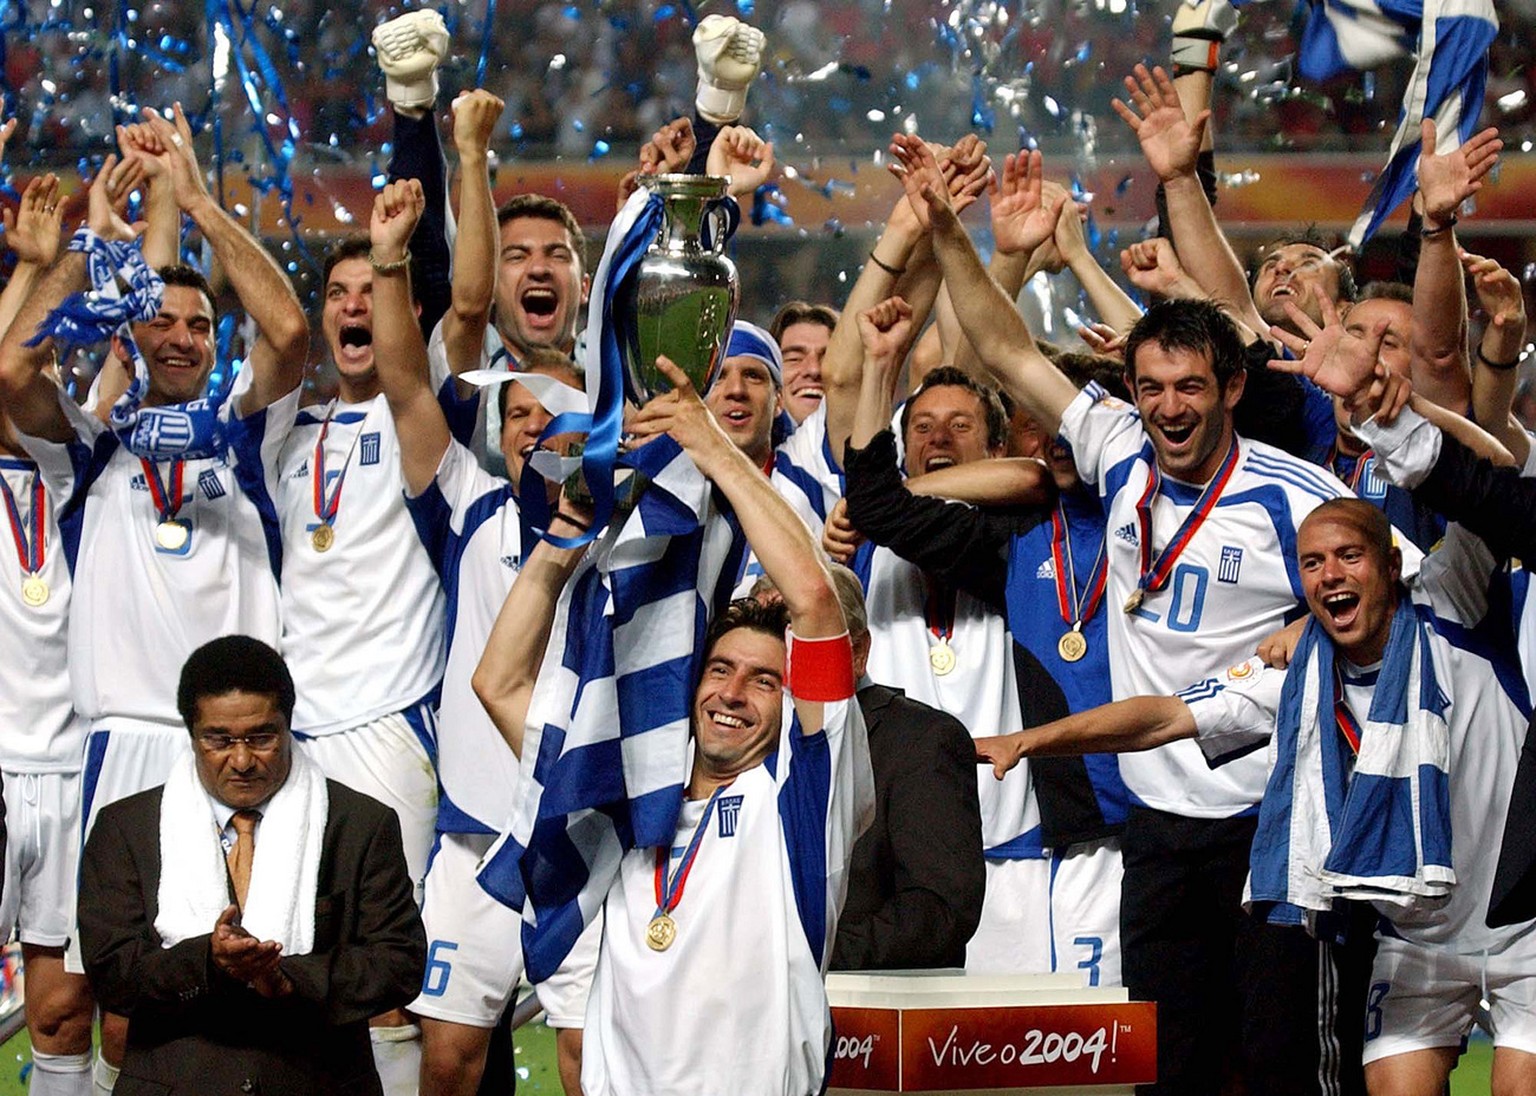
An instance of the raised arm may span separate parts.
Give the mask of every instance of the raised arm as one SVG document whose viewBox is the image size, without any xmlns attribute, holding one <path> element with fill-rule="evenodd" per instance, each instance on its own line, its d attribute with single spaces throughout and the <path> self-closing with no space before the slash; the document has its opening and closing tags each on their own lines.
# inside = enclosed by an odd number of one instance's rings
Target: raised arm
<svg viewBox="0 0 1536 1096">
<path fill-rule="evenodd" d="M 1023 318 L 987 273 L 955 214 L 933 153 L 919 141 L 899 137 L 892 143 L 892 151 L 904 169 L 902 177 L 910 202 L 918 209 L 922 226 L 931 229 L 934 250 L 963 328 L 985 367 L 1032 418 L 1053 435 L 1058 430 L 1062 413 L 1076 396 L 1078 390 L 1040 352 Z M 1040 210 L 1040 154 L 1031 152 L 1019 186 L 1051 232 L 1060 210 Z"/>
<path fill-rule="evenodd" d="M 1496 163 L 1502 145 L 1494 128 L 1484 130 L 1452 152 L 1438 156 L 1434 122 L 1426 118 L 1421 129 L 1422 151 L 1419 164 L 1420 195 L 1423 203 L 1423 228 L 1414 284 L 1410 348 L 1410 372 L 1416 393 L 1459 414 L 1468 409 L 1471 397 L 1471 379 L 1467 361 L 1467 309 L 1463 274 L 1454 228 L 1458 208 L 1482 187 L 1482 179 Z"/>
<path fill-rule="evenodd" d="M 1198 726 L 1186 702 L 1177 697 L 1140 696 L 1084 711 L 1044 725 L 1011 734 L 977 739 L 975 744 L 978 760 L 992 763 L 995 775 L 999 780 L 1025 757 L 1072 756 L 1093 753 L 1115 753 L 1147 750 L 1196 735 Z"/>
<path fill-rule="evenodd" d="M 87 287 L 88 280 L 85 254 L 69 250 L 38 280 L 36 289 L 23 301 L 0 343 L 0 403 L 21 432 L 61 443 L 75 436 L 60 404 L 58 386 L 49 374 L 55 351 L 51 339 L 31 348 L 25 345 L 49 313 L 68 296 Z M 133 188 L 143 177 L 142 165 L 121 160 L 109 154 L 89 189 L 88 224 L 99 237 L 116 240 L 134 240 L 136 231 L 114 211 L 114 200 Z"/>
<path fill-rule="evenodd" d="M 1221 229 L 1198 176 L 1198 159 L 1211 111 L 1203 110 L 1191 120 L 1186 117 L 1173 82 L 1160 66 L 1150 71 L 1142 64 L 1124 81 L 1133 107 L 1116 98 L 1111 105 L 1136 133 L 1146 160 L 1162 184 L 1167 202 L 1169 223 L 1179 258 L 1212 300 L 1241 317 L 1243 324 L 1262 334 L 1269 330 L 1254 306 L 1244 270 Z"/>
<path fill-rule="evenodd" d="M 1519 281 L 1496 261 L 1462 251 L 1461 260 L 1488 321 L 1481 336 L 1472 368 L 1472 417 L 1506 447 L 1520 465 L 1524 466 L 1530 451 L 1530 438 L 1513 414 L 1513 403 L 1523 355 L 1526 321 L 1523 291 Z"/>
<path fill-rule="evenodd" d="M 141 240 L 141 248 L 146 262 L 155 269 L 179 262 L 181 214 L 168 165 L 161 156 L 160 136 L 152 125 L 140 122 L 116 127 L 118 145 L 124 159 L 135 159 L 142 164 L 147 185 L 143 208 L 147 227 Z"/>
<path fill-rule="evenodd" d="M 1063 205 L 1057 218 L 1053 236 L 1056 249 L 1087 295 L 1100 320 L 1120 332 L 1128 332 L 1140 318 L 1142 310 L 1104 269 L 1090 250 L 1083 227 L 1082 215 L 1075 204 L 1069 201 Z"/>
<path fill-rule="evenodd" d="M 54 265 L 60 249 L 61 201 L 57 176 L 51 173 L 32 179 L 28 184 L 15 211 L 6 209 L 4 213 L 5 237 L 17 259 L 17 264 L 0 298 L 0 336 L 8 330 L 26 300 L 30 297 L 42 274 Z"/>
<path fill-rule="evenodd" d="M 479 367 L 485 331 L 490 321 L 496 283 L 498 230 L 489 174 L 489 143 L 504 106 L 503 101 L 482 88 L 460 95 L 453 103 L 453 138 L 459 161 L 460 204 L 455 241 L 450 309 L 442 317 L 444 345 L 450 370 L 456 374 Z"/>
<path fill-rule="evenodd" d="M 408 244 L 424 210 L 425 198 L 421 183 L 414 178 L 388 184 L 376 197 L 370 223 L 370 263 L 373 268 L 373 307 L 374 359 L 379 381 L 394 420 L 399 441 L 402 471 L 409 496 L 418 496 L 430 486 L 452 438 L 445 417 L 430 385 L 427 351 L 415 314 L 411 285 Z"/>
<path fill-rule="evenodd" d="M 528 710 L 548 644 L 560 595 L 584 556 L 586 548 L 563 549 L 541 540 L 526 558 L 496 620 L 470 684 L 496 727 L 515 755 L 521 757 Z M 567 515 L 572 506 L 562 493 L 561 509 L 551 518 L 551 533 L 570 538 L 585 530 L 585 521 Z"/>
<path fill-rule="evenodd" d="M 179 208 L 188 215 L 207 241 L 247 315 L 254 321 L 260 336 L 248 355 L 253 382 L 236 411 L 248 416 L 293 391 L 301 382 L 308 352 L 308 322 L 289 278 L 257 239 L 217 204 L 208 191 L 193 146 L 193 132 L 178 102 L 169 120 L 148 109 L 144 117 L 158 132 L 162 146 L 170 150 L 161 154 L 170 172 Z"/>
</svg>

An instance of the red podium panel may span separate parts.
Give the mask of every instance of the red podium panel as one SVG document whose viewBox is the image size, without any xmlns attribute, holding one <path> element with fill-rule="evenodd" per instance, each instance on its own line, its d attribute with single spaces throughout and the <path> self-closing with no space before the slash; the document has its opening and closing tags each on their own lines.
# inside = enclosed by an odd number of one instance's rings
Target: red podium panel
<svg viewBox="0 0 1536 1096">
<path fill-rule="evenodd" d="M 972 1007 L 920 1008 L 833 1007 L 836 1038 L 830 1088 L 870 1092 L 1016 1091 L 1043 1088 L 1091 1089 L 1151 1082 L 1156 1078 L 1156 1010 L 1154 1004 L 1129 1002 Z"/>
</svg>

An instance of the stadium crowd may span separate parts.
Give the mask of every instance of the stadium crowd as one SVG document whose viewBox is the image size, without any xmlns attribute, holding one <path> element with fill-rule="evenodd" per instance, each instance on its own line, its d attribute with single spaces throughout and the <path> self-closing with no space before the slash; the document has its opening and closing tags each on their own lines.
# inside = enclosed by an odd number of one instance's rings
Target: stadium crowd
<svg viewBox="0 0 1536 1096">
<path fill-rule="evenodd" d="M 1169 68 L 1132 65 L 1112 106 L 1160 182 L 1158 231 L 1119 255 L 1145 309 L 1093 257 L 1079 207 L 1038 150 L 991 157 L 980 138 L 899 132 L 891 141 L 891 212 L 843 302 L 742 300 L 771 323 L 734 322 L 706 390 L 663 357 L 661 393 L 623 407 L 594 384 L 623 286 L 605 281 L 643 227 L 654 176 L 708 173 L 743 198 L 773 178 L 774 147 L 740 121 L 769 43 L 746 21 L 711 14 L 693 30 L 693 117 L 614 108 L 643 138 L 602 264 L 571 213 L 551 195 L 492 200 L 491 149 L 507 103 L 479 88 L 448 104 L 455 186 L 437 135 L 451 35 L 438 14 L 418 9 L 375 28 L 394 152 L 367 229 L 326 255 L 319 315 L 306 316 L 286 271 L 209 193 L 197 135 L 179 105 L 118 128 L 79 225 L 65 224 L 58 178 L 34 176 L 5 225 L 17 265 L 0 298 L 0 465 L 11 548 L 0 548 L 0 758 L 8 836 L 0 917 L 22 941 L 35 1093 L 508 1091 L 497 1048 L 525 977 L 557 1033 L 561 1081 L 568 1093 L 818 1093 L 825 1087 L 832 1030 L 823 978 L 829 969 L 1071 974 L 1158 1004 L 1158 1094 L 1440 1093 L 1475 1023 L 1492 1035 L 1498 1096 L 1536 1090 L 1536 753 L 1526 751 L 1535 622 L 1523 560 L 1536 556 L 1536 454 L 1513 410 L 1528 321 L 1519 278 L 1457 244 L 1458 217 L 1497 164 L 1503 144 L 1490 128 L 1446 150 L 1426 122 L 1408 231 L 1409 281 L 1357 284 L 1345 248 L 1303 226 L 1240 261 L 1214 212 L 1213 86 L 1237 12 L 1210 0 L 1177 9 Z M 1013 304 L 1028 278 L 1068 270 L 1096 315 L 1077 347 L 1044 343 Z M 239 304 L 250 348 L 231 383 L 212 386 L 219 322 L 209 281 L 177 258 L 189 222 Z M 57 374 L 70 345 L 111 337 L 107 365 L 78 402 Z M 313 323 L 339 381 L 334 400 L 301 407 Z M 618 486 L 591 480 L 605 428 L 631 478 Z M 564 16 L 548 5 L 532 17 L 527 48 L 554 51 Z M 641 38 L 609 42 L 640 83 L 660 71 Z M 984 262 L 959 216 L 985 204 L 994 250 Z"/>
</svg>

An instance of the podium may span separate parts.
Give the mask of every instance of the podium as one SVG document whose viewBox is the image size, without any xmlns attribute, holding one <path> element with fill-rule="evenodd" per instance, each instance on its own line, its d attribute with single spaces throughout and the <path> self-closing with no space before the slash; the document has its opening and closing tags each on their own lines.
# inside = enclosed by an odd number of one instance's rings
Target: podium
<svg viewBox="0 0 1536 1096">
<path fill-rule="evenodd" d="M 1084 988 L 1077 974 L 967 976 L 960 972 L 831 973 L 826 980 L 836 1036 L 828 1096 L 860 1096 L 867 1093 L 939 1092 L 952 1094 L 1081 1093 L 1102 1096 L 1131 1096 L 1135 1085 L 1156 1079 L 1156 1005 L 1130 1001 L 1124 988 Z"/>
</svg>

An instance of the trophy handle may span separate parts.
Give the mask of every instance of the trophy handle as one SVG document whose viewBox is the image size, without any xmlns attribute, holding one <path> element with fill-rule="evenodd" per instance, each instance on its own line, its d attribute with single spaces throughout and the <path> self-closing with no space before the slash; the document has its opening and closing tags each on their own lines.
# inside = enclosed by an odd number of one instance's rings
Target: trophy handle
<svg viewBox="0 0 1536 1096">
<path fill-rule="evenodd" d="M 721 253 L 739 227 L 741 216 L 739 204 L 733 197 L 729 195 L 709 201 L 706 206 L 701 243 L 708 250 L 717 254 Z M 715 227 L 720 224 L 723 217 L 723 229 L 716 240 Z"/>
</svg>

